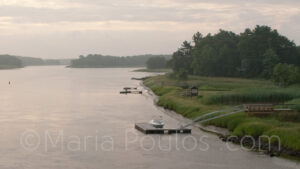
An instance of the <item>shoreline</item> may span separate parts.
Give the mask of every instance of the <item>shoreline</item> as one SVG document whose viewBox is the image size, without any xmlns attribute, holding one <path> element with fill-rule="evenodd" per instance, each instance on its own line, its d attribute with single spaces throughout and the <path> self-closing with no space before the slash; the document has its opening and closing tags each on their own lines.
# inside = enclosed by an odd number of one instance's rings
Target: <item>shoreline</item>
<svg viewBox="0 0 300 169">
<path fill-rule="evenodd" d="M 143 81 L 139 83 L 143 88 L 147 90 L 149 95 L 152 97 L 154 105 L 162 110 L 162 111 L 171 116 L 171 117 L 181 121 L 184 121 L 184 123 L 192 123 L 192 119 L 187 118 L 173 110 L 168 109 L 158 105 L 159 97 L 148 87 L 144 84 L 144 81 Z M 196 123 L 195 124 L 191 126 L 196 127 L 199 129 L 208 133 L 212 133 L 218 136 L 224 136 L 224 137 L 232 133 L 228 129 L 215 126 L 211 125 L 206 126 Z"/>
<path fill-rule="evenodd" d="M 289 160 L 295 161 L 296 162 L 300 162 L 299 153 L 299 151 L 290 149 L 290 148 L 283 147 L 283 150 L 278 150 L 274 143 L 270 144 L 266 142 L 263 142 L 261 146 L 262 147 L 257 147 L 251 151 L 254 151 L 252 152 L 264 153 L 265 155 L 269 155 L 270 157 L 274 157 L 274 156 Z M 212 124 L 206 126 L 198 123 L 196 123 L 191 127 L 195 127 L 200 130 L 204 132 L 212 134 L 219 137 L 219 139 L 223 141 L 224 142 L 230 142 L 233 144 L 239 144 L 242 139 L 243 141 L 243 137 L 238 137 L 235 139 L 228 139 L 234 133 L 229 130 L 229 129 L 216 126 Z M 158 104 L 160 98 L 161 97 L 154 93 L 154 92 L 151 88 L 145 85 L 144 83 L 146 79 L 145 79 L 139 84 L 145 89 L 146 89 L 153 99 L 153 101 L 154 105 L 160 108 L 164 112 L 171 116 L 171 117 L 184 122 L 188 123 L 192 122 L 192 118 L 184 117 L 183 114 L 179 113 L 174 110 L 172 110 L 167 107 Z M 246 140 L 245 145 L 246 147 L 250 147 L 254 146 L 248 141 L 250 140 Z M 271 146 L 271 150 L 266 149 L 269 145 Z M 256 145 L 256 143 L 260 140 L 255 140 L 254 145 Z M 293 155 L 288 155 L 290 154 L 295 154 Z M 260 151 L 257 150 L 262 150 Z"/>
<path fill-rule="evenodd" d="M 157 73 L 169 73 L 173 71 L 170 69 L 152 69 L 144 68 L 140 68 L 132 71 L 135 72 L 142 72 Z"/>
</svg>

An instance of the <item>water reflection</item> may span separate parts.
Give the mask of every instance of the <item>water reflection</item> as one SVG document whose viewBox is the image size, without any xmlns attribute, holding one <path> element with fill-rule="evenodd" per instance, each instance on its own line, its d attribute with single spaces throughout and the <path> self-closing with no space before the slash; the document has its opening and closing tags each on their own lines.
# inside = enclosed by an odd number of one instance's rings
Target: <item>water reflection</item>
<svg viewBox="0 0 300 169">
<path fill-rule="evenodd" d="M 131 80 L 131 77 L 141 77 L 150 74 L 133 72 L 132 69 L 70 69 L 58 66 L 52 67 L 30 67 L 22 69 L 0 71 L 0 86 L 1 90 L 0 101 L 0 150 L 2 155 L 0 159 L 0 168 L 60 169 L 87 168 L 91 169 L 106 168 L 179 168 L 228 168 L 232 169 L 249 168 L 300 168 L 296 163 L 251 152 L 242 151 L 238 146 L 230 145 L 239 149 L 239 151 L 231 152 L 227 149 L 225 144 L 215 136 L 207 134 L 195 129 L 190 138 L 186 135 L 179 135 L 161 136 L 155 135 L 147 137 L 134 129 L 134 122 L 146 122 L 156 115 L 162 116 L 168 126 L 177 126 L 180 122 L 167 113 L 153 105 L 152 97 L 146 92 L 142 95 L 120 95 L 119 91 L 126 86 L 139 86 L 139 81 Z M 30 144 L 27 150 L 25 143 Z M 37 142 L 38 146 L 34 147 Z"/>
</svg>

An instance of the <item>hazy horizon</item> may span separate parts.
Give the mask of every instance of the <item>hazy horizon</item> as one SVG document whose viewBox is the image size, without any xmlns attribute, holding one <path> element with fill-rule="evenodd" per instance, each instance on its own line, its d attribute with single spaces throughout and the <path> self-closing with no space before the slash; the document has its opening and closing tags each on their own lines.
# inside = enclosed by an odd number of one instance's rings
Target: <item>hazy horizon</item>
<svg viewBox="0 0 300 169">
<path fill-rule="evenodd" d="M 298 46 L 300 42 L 300 2 L 296 0 L 267 0 L 263 2 L 256 0 L 250 2 L 237 0 L 213 0 L 209 1 L 201 0 L 188 0 L 184 1 L 176 0 L 130 0 L 126 1 L 118 0 L 105 1 L 101 0 L 42 0 L 0 0 L 0 54 L 7 54 L 52 59 L 75 58 L 80 55 L 97 54 L 120 56 L 124 56 L 146 54 L 170 54 L 174 52 L 184 40 L 189 40 L 194 33 L 198 31 L 204 34 L 211 33 L 216 33 L 220 29 L 230 30 L 236 33 L 240 33 L 246 28 L 253 28 L 257 25 L 267 25 L 277 30 L 283 35 L 294 41 Z"/>
</svg>

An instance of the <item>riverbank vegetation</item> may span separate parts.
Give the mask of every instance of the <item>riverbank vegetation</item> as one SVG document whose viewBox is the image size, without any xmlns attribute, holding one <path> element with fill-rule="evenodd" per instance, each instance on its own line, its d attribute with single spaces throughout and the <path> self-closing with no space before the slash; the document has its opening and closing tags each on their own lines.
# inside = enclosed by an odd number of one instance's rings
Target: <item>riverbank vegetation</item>
<svg viewBox="0 0 300 169">
<path fill-rule="evenodd" d="M 144 81 L 145 85 L 149 87 L 160 97 L 157 105 L 159 105 L 177 112 L 188 118 L 192 119 L 211 112 L 243 104 L 260 103 L 264 104 L 269 103 L 279 106 L 288 107 L 292 111 L 278 111 L 272 115 L 264 116 L 252 116 L 244 112 L 225 117 L 207 122 L 206 125 L 213 125 L 229 129 L 234 136 L 242 137 L 246 135 L 250 135 L 256 138 L 262 135 L 270 136 L 275 135 L 280 137 L 281 145 L 299 156 L 300 148 L 300 71 L 300 49 L 294 42 L 267 26 L 257 26 L 252 30 L 247 28 L 242 34 L 236 34 L 232 32 L 223 30 L 214 35 L 210 34 L 204 36 L 199 32 L 194 35 L 192 42 L 185 41 L 179 49 L 175 52 L 168 64 L 172 67 L 173 72 L 166 75 L 148 78 Z M 191 97 L 186 95 L 189 89 L 194 86 L 198 87 L 199 94 L 198 97 Z"/>
<path fill-rule="evenodd" d="M 253 103 L 265 103 L 300 104 L 300 85 L 295 85 L 285 88 L 280 87 L 276 85 L 271 81 L 250 79 L 236 78 L 210 77 L 190 76 L 185 81 L 172 78 L 168 75 L 162 75 L 160 76 L 152 77 L 145 80 L 144 84 L 152 89 L 159 97 L 158 105 L 162 106 L 168 109 L 173 110 L 185 117 L 192 119 L 210 112 L 227 108 L 242 104 Z M 281 139 L 282 146 L 293 150 L 300 151 L 300 111 L 294 106 L 290 106 L 294 110 L 290 112 L 279 112 L 270 116 L 258 117 L 247 115 L 245 112 L 214 120 L 207 122 L 206 125 L 213 125 L 229 129 L 235 135 L 241 137 L 247 135 L 255 136 L 255 138 L 261 135 L 278 135 Z M 195 97 L 185 96 L 184 93 L 192 86 L 199 86 L 199 96 Z"/>
</svg>

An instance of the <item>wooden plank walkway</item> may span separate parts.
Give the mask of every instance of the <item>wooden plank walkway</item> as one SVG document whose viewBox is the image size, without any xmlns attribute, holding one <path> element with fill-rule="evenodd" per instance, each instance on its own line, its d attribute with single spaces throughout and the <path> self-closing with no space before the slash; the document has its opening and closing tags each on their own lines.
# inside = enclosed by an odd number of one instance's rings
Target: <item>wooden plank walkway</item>
<svg viewBox="0 0 300 169">
<path fill-rule="evenodd" d="M 269 115 L 274 113 L 274 105 L 272 104 L 244 104 L 244 108 L 245 108 L 247 113 L 250 115 Z"/>
<path fill-rule="evenodd" d="M 178 133 L 185 134 L 189 134 L 191 133 L 191 129 L 185 128 L 179 129 L 171 128 L 173 129 L 157 128 L 153 127 L 151 124 L 147 123 L 136 123 L 135 126 L 136 129 L 144 133 L 145 134 L 177 134 L 175 133 L 180 134 Z"/>
</svg>

